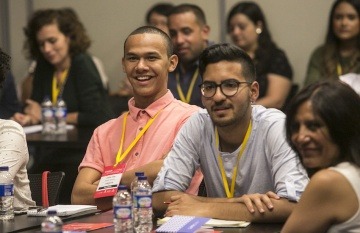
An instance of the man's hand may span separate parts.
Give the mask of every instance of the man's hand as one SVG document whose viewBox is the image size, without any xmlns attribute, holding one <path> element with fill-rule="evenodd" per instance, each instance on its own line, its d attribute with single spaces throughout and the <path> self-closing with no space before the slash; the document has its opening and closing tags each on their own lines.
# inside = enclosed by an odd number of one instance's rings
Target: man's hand
<svg viewBox="0 0 360 233">
<path fill-rule="evenodd" d="M 254 205 L 258 210 L 260 213 L 264 213 L 265 209 L 264 205 L 266 206 L 268 210 L 272 210 L 274 208 L 271 199 L 275 199 L 279 200 L 280 198 L 278 195 L 271 191 L 270 191 L 265 194 L 258 194 L 260 193 L 253 194 L 246 194 L 238 198 L 234 198 L 235 202 L 244 203 L 249 211 L 249 212 L 253 213 L 255 212 Z"/>
<path fill-rule="evenodd" d="M 201 216 L 205 216 L 207 205 L 203 202 L 197 199 L 197 196 L 189 195 L 184 193 L 185 194 L 175 195 L 171 197 L 171 201 L 168 206 L 165 216 L 184 215 Z"/>
</svg>

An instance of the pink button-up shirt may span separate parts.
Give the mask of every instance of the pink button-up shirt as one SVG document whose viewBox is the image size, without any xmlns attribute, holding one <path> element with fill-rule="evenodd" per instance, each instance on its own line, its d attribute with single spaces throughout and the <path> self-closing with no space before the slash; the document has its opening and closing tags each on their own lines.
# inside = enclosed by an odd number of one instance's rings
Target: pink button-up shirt
<svg viewBox="0 0 360 233">
<path fill-rule="evenodd" d="M 192 113 L 196 112 L 199 108 L 196 106 L 187 104 L 175 99 L 169 90 L 165 95 L 153 103 L 145 109 L 136 108 L 134 98 L 129 100 L 129 114 L 127 118 L 126 125 L 124 143 L 122 152 L 124 152 L 147 123 L 149 119 L 154 117 L 160 111 L 158 116 L 122 162 L 126 163 L 126 170 L 131 170 L 162 158 L 170 151 L 176 135 L 180 128 Z M 78 168 L 89 167 L 95 169 L 102 173 L 104 172 L 104 167 L 116 164 L 116 158 L 120 145 L 121 136 L 123 129 L 123 125 L 124 113 L 120 117 L 109 121 L 96 128 L 88 145 L 86 153 L 82 162 Z M 195 194 L 202 179 L 202 174 L 196 174 L 191 185 L 188 190 L 188 193 Z"/>
</svg>

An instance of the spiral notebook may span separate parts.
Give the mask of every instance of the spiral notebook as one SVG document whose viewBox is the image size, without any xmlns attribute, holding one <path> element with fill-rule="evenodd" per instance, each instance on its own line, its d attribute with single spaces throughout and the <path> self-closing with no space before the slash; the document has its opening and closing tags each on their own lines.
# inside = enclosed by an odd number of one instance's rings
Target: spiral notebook
<svg viewBox="0 0 360 233">
<path fill-rule="evenodd" d="M 27 215 L 30 216 L 46 216 L 48 210 L 56 210 L 58 216 L 68 216 L 79 213 L 91 210 L 97 210 L 97 206 L 89 205 L 56 205 L 48 208 L 42 209 L 32 209 L 27 211 Z"/>
<path fill-rule="evenodd" d="M 170 233 L 174 232 L 183 233 L 193 233 L 200 229 L 208 220 L 209 222 L 209 218 L 196 217 L 192 216 L 183 216 L 177 215 L 172 217 L 165 223 L 158 228 L 157 227 L 156 232 L 165 233 Z"/>
</svg>

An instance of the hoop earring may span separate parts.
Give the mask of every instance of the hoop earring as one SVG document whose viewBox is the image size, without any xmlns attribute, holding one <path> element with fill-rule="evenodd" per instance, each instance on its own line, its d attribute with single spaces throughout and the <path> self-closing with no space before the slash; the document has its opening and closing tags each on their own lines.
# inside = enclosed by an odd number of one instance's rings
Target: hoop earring
<svg viewBox="0 0 360 233">
<path fill-rule="evenodd" d="M 262 33 L 262 29 L 260 28 L 256 28 L 256 30 L 255 30 L 257 34 L 261 34 Z"/>
</svg>

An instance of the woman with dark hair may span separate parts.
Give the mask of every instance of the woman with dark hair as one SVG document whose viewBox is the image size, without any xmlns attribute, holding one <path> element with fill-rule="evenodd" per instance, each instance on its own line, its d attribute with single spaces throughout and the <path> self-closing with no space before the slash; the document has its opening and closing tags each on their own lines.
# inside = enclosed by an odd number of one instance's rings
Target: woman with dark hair
<svg viewBox="0 0 360 233">
<path fill-rule="evenodd" d="M 313 52 L 308 65 L 307 72 L 304 84 L 305 86 L 322 79 L 337 79 L 342 75 L 350 73 L 360 73 L 360 0 L 336 0 L 332 6 L 329 19 L 328 28 L 325 44 L 319 47 Z"/>
<path fill-rule="evenodd" d="M 285 224 L 282 232 L 360 232 L 360 126 L 359 122 L 360 116 L 360 96 L 348 85 L 338 81 L 329 80 L 324 82 L 316 83 L 308 86 L 295 96 L 288 108 L 286 124 L 287 139 L 292 147 L 297 153 L 302 163 L 307 170 L 311 179 L 300 200 Z"/>
<path fill-rule="evenodd" d="M 27 38 L 24 46 L 29 58 L 36 60 L 37 64 L 34 73 L 33 88 L 31 96 L 31 100 L 26 100 L 25 115 L 18 113 L 14 115 L 14 119 L 23 125 L 38 124 L 41 119 L 41 108 L 40 104 L 46 96 L 50 96 L 54 105 L 60 96 L 66 102 L 68 111 L 67 118 L 67 123 L 72 124 L 96 126 L 110 119 L 112 115 L 107 99 L 107 95 L 103 87 L 100 76 L 92 59 L 86 52 L 91 43 L 84 27 L 73 10 L 66 8 L 61 9 L 51 9 L 39 10 L 34 13 L 25 29 L 25 34 Z"/>
<path fill-rule="evenodd" d="M 14 181 L 14 208 L 19 209 L 26 208 L 30 206 L 35 206 L 35 202 L 31 199 L 31 192 L 26 167 L 29 160 L 29 157 L 26 139 L 23 129 L 19 124 L 13 121 L 9 120 L 0 119 L 0 166 L 9 166 L 9 171 Z M 6 71 L 10 69 L 9 63 L 10 57 L 0 49 L 0 87 L 4 83 Z"/>
<path fill-rule="evenodd" d="M 292 69 L 284 52 L 278 48 L 271 38 L 264 15 L 260 8 L 256 3 L 250 2 L 241 2 L 233 6 L 228 16 L 227 23 L 228 32 L 234 44 L 246 51 L 254 61 L 256 67 L 257 81 L 259 84 L 259 97 L 256 103 L 267 107 L 271 107 L 280 109 L 283 108 L 292 85 Z"/>
</svg>

